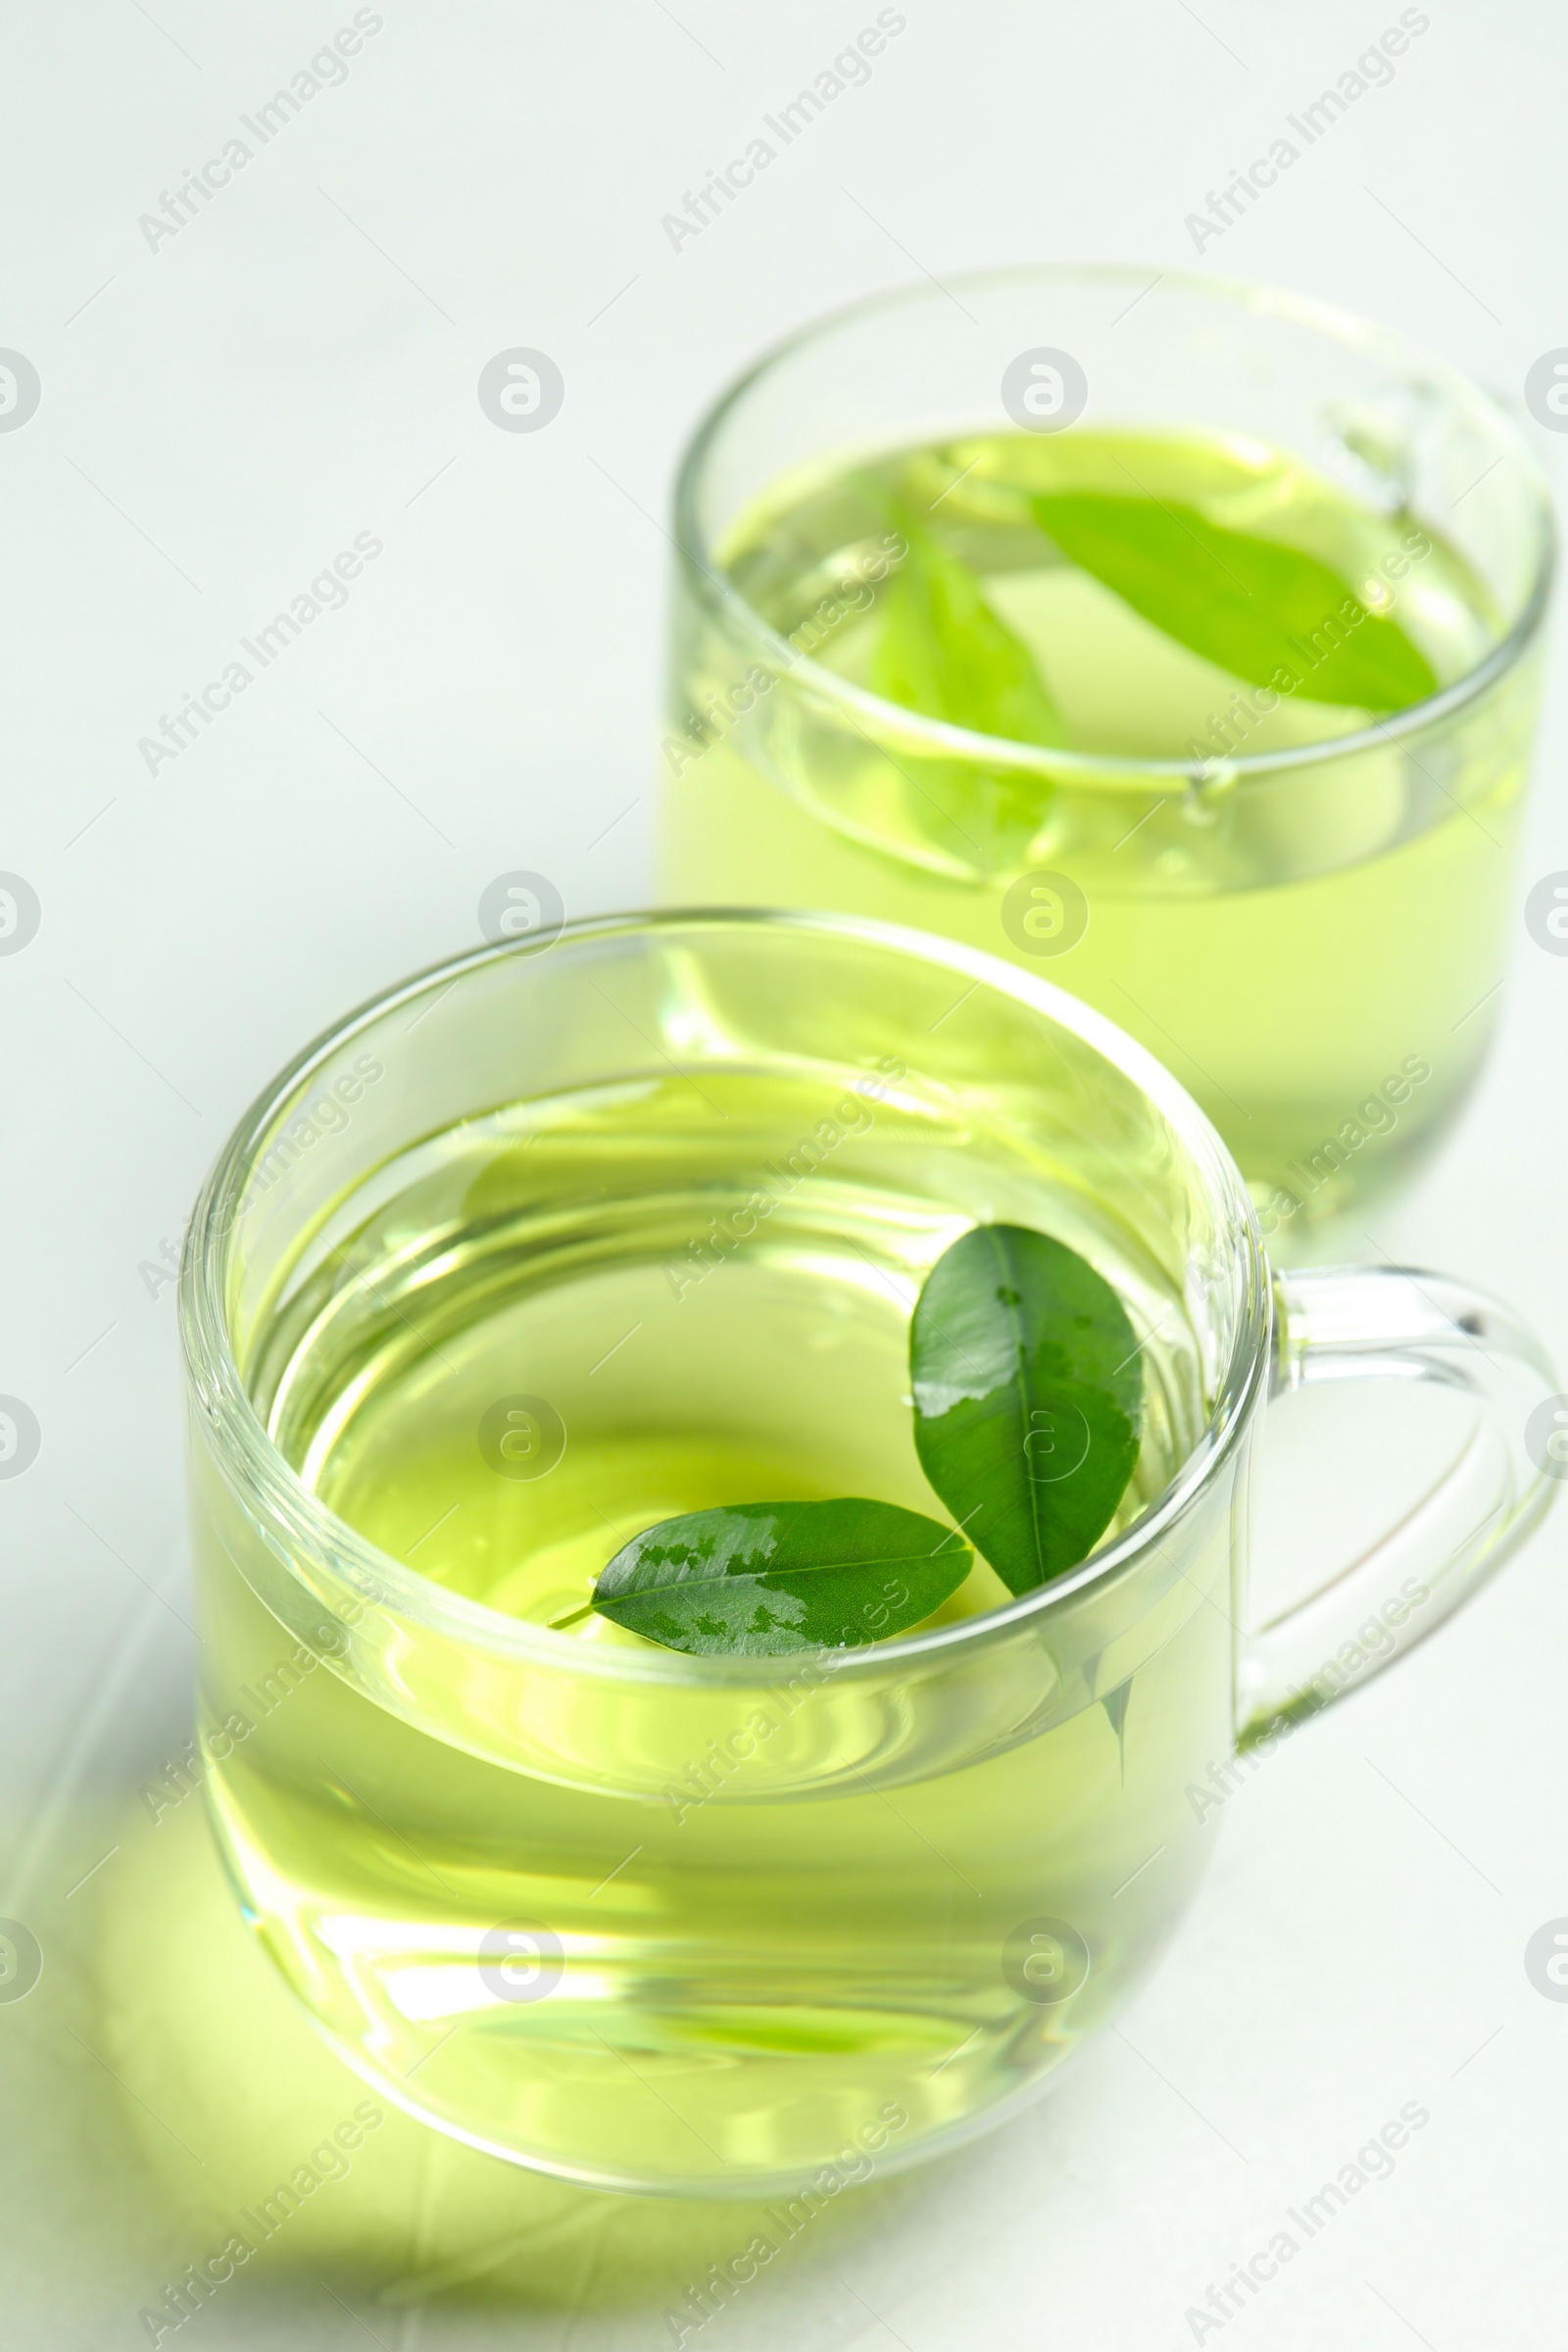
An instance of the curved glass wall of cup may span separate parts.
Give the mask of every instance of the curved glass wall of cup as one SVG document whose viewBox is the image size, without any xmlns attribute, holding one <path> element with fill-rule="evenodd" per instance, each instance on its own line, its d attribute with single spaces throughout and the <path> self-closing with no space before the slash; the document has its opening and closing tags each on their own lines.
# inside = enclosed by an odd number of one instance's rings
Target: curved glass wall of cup
<svg viewBox="0 0 1568 2352">
<path fill-rule="evenodd" d="M 1105 269 L 1057 269 L 918 287 L 829 318 L 770 354 L 718 403 L 694 437 L 678 485 L 671 696 L 662 751 L 663 893 L 673 901 L 837 906 L 939 932 L 1033 966 L 1123 1024 L 1189 1086 L 1239 1158 L 1275 1255 L 1312 1251 L 1311 1227 L 1419 1163 L 1453 1118 L 1478 1071 L 1497 1011 L 1518 830 L 1540 685 L 1539 637 L 1554 542 L 1541 472 L 1502 411 L 1449 368 L 1393 335 L 1311 305 L 1244 287 Z M 746 602 L 724 569 L 735 525 L 766 493 L 899 449 L 942 442 L 956 475 L 975 436 L 1015 430 L 1017 368 L 1043 348 L 1080 414 L 1054 448 L 1092 432 L 1223 436 L 1234 448 L 1285 452 L 1346 497 L 1413 521 L 1416 539 L 1459 558 L 1484 612 L 1484 651 L 1427 703 L 1321 741 L 1294 741 L 1266 696 L 1215 670 L 1215 708 L 1181 759 L 1054 752 L 985 737 L 900 710 L 834 669 L 838 645 L 871 607 L 888 561 L 849 544 L 822 561 L 819 599 L 788 636 Z M 1110 667 L 1089 720 L 1136 743 L 1141 720 Z M 1374 586 L 1380 609 L 1397 612 L 1408 579 Z"/>
<path fill-rule="evenodd" d="M 261 1099 L 225 1152 L 193 1216 L 182 1288 L 207 1786 L 221 1845 L 260 1939 L 342 2054 L 392 2099 L 470 2143 L 581 2181 L 662 2192 L 771 2193 L 822 2165 L 887 2170 L 962 2139 L 1025 2100 L 1128 1997 L 1191 1894 L 1203 1847 L 1184 1788 L 1231 1747 L 1244 1468 L 1267 1361 L 1267 1283 L 1246 1193 L 1207 1123 L 1160 1067 L 1077 1002 L 988 956 L 868 925 L 738 913 L 572 925 L 552 945 L 486 950 L 409 984 L 319 1042 Z M 607 1558 L 616 1467 L 658 1428 L 788 1428 L 890 1499 L 918 1499 L 901 1365 L 914 1283 L 951 1237 L 985 1218 L 1048 1227 L 1111 1272 L 1147 1344 L 1145 1463 L 1113 1541 L 1050 1591 L 848 1654 L 695 1659 L 634 1641 L 597 1644 L 492 1606 L 423 1535 L 398 1558 L 326 1506 L 333 1461 L 416 1318 L 442 1354 L 409 1445 L 445 1442 L 482 1482 L 478 1425 L 497 1387 L 550 1390 L 566 1450 L 548 1477 L 486 1487 L 520 1557 L 575 1510 Z M 468 1378 L 476 1298 L 488 1314 L 544 1301 L 556 1333 Z M 728 1237 L 696 1288 L 667 1276 L 714 1232 Z M 737 1239 L 725 1218 L 767 1194 L 766 1232 Z M 602 1121 L 630 1100 L 640 1124 L 604 1151 Z M 635 1339 L 595 1318 L 596 1282 Z"/>
</svg>

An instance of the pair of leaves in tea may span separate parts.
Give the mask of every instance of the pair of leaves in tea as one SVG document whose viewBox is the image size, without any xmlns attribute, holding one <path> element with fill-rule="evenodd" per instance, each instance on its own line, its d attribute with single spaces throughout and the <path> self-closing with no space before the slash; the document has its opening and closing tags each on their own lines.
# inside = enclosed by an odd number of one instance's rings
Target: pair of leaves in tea
<svg viewBox="0 0 1568 2352">
<path fill-rule="evenodd" d="M 1397 622 L 1371 610 L 1339 573 L 1313 556 L 1274 541 L 1214 524 L 1197 508 L 1144 496 L 1074 492 L 1030 497 L 1032 517 L 1065 557 L 1177 643 L 1245 682 L 1338 706 L 1387 712 L 1407 708 L 1436 692 L 1439 681 L 1426 659 Z M 1027 647 L 990 607 L 978 575 L 899 502 L 887 501 L 908 549 L 881 598 L 883 620 L 868 671 L 873 691 L 907 710 L 1012 742 L 1059 748 L 1070 740 L 1066 724 Z"/>
<path fill-rule="evenodd" d="M 920 1624 L 964 1581 L 977 1549 L 1015 1595 L 1051 1582 L 1087 1555 L 1115 1513 L 1136 1464 L 1142 1417 L 1142 1374 L 1137 1338 L 1115 1291 L 1080 1256 L 1053 1237 L 1011 1225 L 975 1227 L 944 1252 L 924 1284 L 911 1320 L 910 1352 L 916 1449 L 927 1478 L 963 1532 L 900 1506 L 865 1498 L 750 1503 L 701 1511 L 659 1522 L 622 1548 L 598 1577 L 592 1609 L 662 1645 L 699 1654 L 771 1654 L 858 1645 Z"/>
</svg>

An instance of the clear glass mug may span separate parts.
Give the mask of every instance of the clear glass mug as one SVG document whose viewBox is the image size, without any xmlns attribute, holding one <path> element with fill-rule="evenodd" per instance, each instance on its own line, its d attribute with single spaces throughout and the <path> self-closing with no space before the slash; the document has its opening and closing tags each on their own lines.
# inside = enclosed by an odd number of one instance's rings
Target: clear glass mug
<svg viewBox="0 0 1568 2352">
<path fill-rule="evenodd" d="M 608 917 L 465 956 L 370 1003 L 304 1052 L 245 1114 L 195 1205 L 181 1274 L 204 1777 L 220 1842 L 253 1929 L 336 2049 L 383 2094 L 449 2133 L 516 2162 L 605 2188 L 725 2196 L 836 2186 L 945 2150 L 1010 2114 L 1125 2003 L 1189 1901 L 1210 1843 L 1192 1793 L 1235 1748 L 1325 1704 L 1431 1631 L 1533 1525 L 1547 1492 L 1524 1446 L 1526 1417 L 1555 1385 L 1540 1348 L 1503 1309 L 1451 1282 L 1379 1268 L 1270 1275 L 1243 1179 L 1200 1109 L 1140 1045 L 1034 974 L 963 947 L 845 918 L 751 912 Z M 691 1657 L 633 1640 L 597 1645 L 431 1580 L 327 1508 L 290 1432 L 317 1333 L 346 1316 L 346 1369 L 317 1418 L 341 1426 L 374 1350 L 353 1337 L 373 1300 L 385 1335 L 467 1253 L 491 1296 L 567 1281 L 586 1251 L 616 1277 L 647 1274 L 648 1338 L 556 1394 L 566 1446 L 609 1468 L 651 1419 L 676 1414 L 721 1315 L 746 1327 L 712 1414 L 788 1418 L 858 1469 L 884 1498 L 939 1507 L 918 1479 L 900 1369 L 913 1280 L 958 1231 L 990 1219 L 1049 1228 L 1112 1274 L 1149 1349 L 1145 1457 L 1124 1516 L 1099 1552 L 1047 1590 L 866 1648 L 779 1659 Z M 1426 1510 L 1273 1624 L 1246 1637 L 1248 1466 L 1268 1395 L 1308 1380 L 1437 1381 L 1475 1396 L 1479 1428 Z M 574 1190 L 530 1126 L 535 1104 L 660 1105 L 649 1150 L 627 1129 Z M 692 1291 L 662 1279 L 680 1233 L 726 1235 L 719 1265 Z M 551 1486 L 492 1482 L 523 1545 Z M 437 1424 L 467 1358 L 447 1339 L 418 1424 Z M 801 1103 L 839 1104 L 839 1143 L 802 1153 Z M 764 1250 L 729 1203 L 777 1195 Z M 789 1110 L 741 1117 L 743 1101 L 783 1072 Z M 542 1357 L 512 1352 L 512 1387 L 540 1385 Z M 456 1398 L 457 1435 L 478 1472 L 470 1399 Z M 802 1348 L 847 1298 L 833 1353 Z"/>
<path fill-rule="evenodd" d="M 1449 1124 L 1478 1073 L 1497 1010 L 1555 536 L 1541 469 L 1502 410 L 1449 367 L 1392 334 L 1308 302 L 1219 281 L 1098 267 L 1052 267 L 904 289 L 818 320 L 768 354 L 719 399 L 695 431 L 677 480 L 670 698 L 662 754 L 663 896 L 672 904 L 780 904 L 842 909 L 947 935 L 1026 964 L 1104 1011 L 1180 1075 L 1236 1154 L 1277 1254 L 1308 1255 L 1314 1226 L 1417 1165 Z M 1348 494 L 1400 496 L 1406 515 L 1459 552 L 1490 601 L 1483 655 L 1433 698 L 1351 733 L 1260 747 L 1267 697 L 1216 694 L 1209 731 L 1180 758 L 1050 750 L 990 738 L 897 708 L 831 665 L 878 595 L 890 559 L 849 540 L 820 568 L 820 598 L 788 636 L 769 623 L 725 571 L 736 521 L 782 480 L 904 448 L 1006 430 L 1027 443 L 1007 378 L 1043 348 L 1072 400 L 1053 452 L 1092 431 L 1222 434 L 1292 455 Z M 1043 811 L 1037 830 L 984 819 L 1010 797 Z"/>
</svg>

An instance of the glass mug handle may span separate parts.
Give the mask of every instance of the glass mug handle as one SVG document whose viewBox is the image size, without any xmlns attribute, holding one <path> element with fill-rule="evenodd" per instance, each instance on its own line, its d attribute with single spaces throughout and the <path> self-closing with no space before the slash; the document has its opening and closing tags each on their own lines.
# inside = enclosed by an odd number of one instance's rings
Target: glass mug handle
<svg viewBox="0 0 1568 2352">
<path fill-rule="evenodd" d="M 1499 1566 L 1544 1514 L 1554 1477 L 1568 1477 L 1568 1398 L 1558 1396 L 1552 1367 L 1536 1337 L 1505 1306 L 1446 1277 L 1407 1269 L 1352 1266 L 1274 1272 L 1273 1397 L 1323 1381 L 1429 1380 L 1471 1393 L 1481 1406 L 1476 1423 L 1450 1469 L 1401 1522 L 1302 1600 L 1242 1639 L 1238 1694 L 1238 1743 L 1244 1749 L 1317 1711 L 1366 1681 L 1433 1630 Z"/>
</svg>

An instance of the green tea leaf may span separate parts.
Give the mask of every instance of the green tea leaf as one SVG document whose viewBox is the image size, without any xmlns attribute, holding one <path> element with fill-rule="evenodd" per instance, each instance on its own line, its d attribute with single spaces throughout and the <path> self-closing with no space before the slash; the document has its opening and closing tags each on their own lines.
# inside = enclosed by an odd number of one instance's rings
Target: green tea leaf
<svg viewBox="0 0 1568 2352">
<path fill-rule="evenodd" d="M 1323 703 L 1381 710 L 1402 710 L 1436 692 L 1439 680 L 1423 655 L 1396 622 L 1371 612 L 1343 578 L 1316 558 L 1273 541 L 1220 527 L 1194 508 L 1149 498 L 1094 493 L 1038 494 L 1030 501 L 1036 519 L 1070 562 L 1091 573 L 1149 620 L 1188 649 L 1254 686 L 1268 686 Z"/>
<path fill-rule="evenodd" d="M 968 1575 L 973 1556 L 956 1532 L 921 1514 L 872 1499 L 762 1502 L 714 1508 L 670 1518 L 641 1533 L 610 1561 L 597 1580 L 592 1606 L 616 1623 L 665 1646 L 692 1653 L 776 1655 L 811 1649 L 855 1646 L 906 1631 L 931 1614 Z"/>
<path fill-rule="evenodd" d="M 884 502 L 908 550 L 878 599 L 882 624 L 870 658 L 869 683 L 874 693 L 914 712 L 1008 741 L 1059 748 L 1067 742 L 1066 727 L 1027 648 L 989 607 L 976 573 L 926 528 L 901 501 Z"/>
<path fill-rule="evenodd" d="M 1049 1582 L 1086 1557 L 1113 1516 L 1136 1464 L 1142 1420 L 1143 1377 L 1136 1334 L 1115 1291 L 1080 1255 L 1048 1235 L 1008 1225 L 974 1227 L 943 1254 L 927 1278 L 912 1318 L 910 1348 L 917 1451 L 928 1480 L 975 1546 L 1016 1595 Z"/>
</svg>

